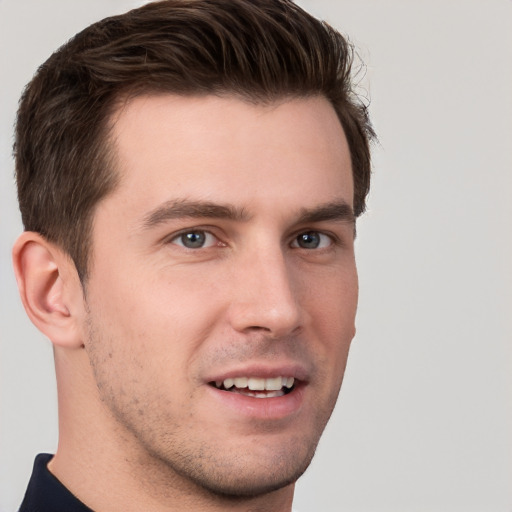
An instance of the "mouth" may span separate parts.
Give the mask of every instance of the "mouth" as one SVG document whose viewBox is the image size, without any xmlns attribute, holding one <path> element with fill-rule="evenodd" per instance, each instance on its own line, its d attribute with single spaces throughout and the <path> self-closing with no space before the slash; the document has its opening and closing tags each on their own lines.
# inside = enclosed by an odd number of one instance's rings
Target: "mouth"
<svg viewBox="0 0 512 512">
<path fill-rule="evenodd" d="M 223 380 L 210 382 L 209 385 L 219 390 L 243 395 L 248 397 L 261 398 L 274 398 L 283 396 L 292 392 L 298 384 L 294 377 L 278 376 L 269 378 L 251 377 L 241 377 L 227 378 Z"/>
</svg>

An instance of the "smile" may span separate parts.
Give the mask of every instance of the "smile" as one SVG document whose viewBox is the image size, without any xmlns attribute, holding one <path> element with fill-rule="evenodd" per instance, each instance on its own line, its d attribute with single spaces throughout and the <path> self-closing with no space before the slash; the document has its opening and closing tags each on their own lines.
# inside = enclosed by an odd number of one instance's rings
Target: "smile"
<svg viewBox="0 0 512 512">
<path fill-rule="evenodd" d="M 295 379 L 292 377 L 283 377 L 279 376 L 270 378 L 248 377 L 242 377 L 228 378 L 221 381 L 217 381 L 210 383 L 218 389 L 241 394 L 246 396 L 258 398 L 268 398 L 279 397 L 289 393 L 294 389 Z"/>
</svg>

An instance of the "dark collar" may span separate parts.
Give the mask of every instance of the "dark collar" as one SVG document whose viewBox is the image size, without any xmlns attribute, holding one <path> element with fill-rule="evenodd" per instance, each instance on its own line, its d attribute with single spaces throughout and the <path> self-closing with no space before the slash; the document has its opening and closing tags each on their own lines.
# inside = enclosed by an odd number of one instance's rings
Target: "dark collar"
<svg viewBox="0 0 512 512">
<path fill-rule="evenodd" d="M 40 454 L 35 459 L 33 471 L 23 502 L 18 512 L 94 512 L 76 498 L 48 469 L 47 465 L 54 456 L 50 454 Z"/>
</svg>

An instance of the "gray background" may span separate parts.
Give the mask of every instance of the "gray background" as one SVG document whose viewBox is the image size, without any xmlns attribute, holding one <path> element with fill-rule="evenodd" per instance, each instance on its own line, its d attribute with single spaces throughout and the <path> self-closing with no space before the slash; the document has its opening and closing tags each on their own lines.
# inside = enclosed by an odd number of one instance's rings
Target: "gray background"
<svg viewBox="0 0 512 512">
<path fill-rule="evenodd" d="M 512 264 L 512 0 L 383 0 L 303 1 L 307 9 L 350 35 L 367 65 L 366 74 L 361 74 L 361 90 L 371 96 L 371 113 L 381 141 L 374 153 L 375 173 L 368 214 L 359 223 L 357 246 L 361 285 L 358 325 L 341 398 L 312 465 L 297 487 L 295 506 L 299 511 L 328 512 L 512 511 Z M 65 40 L 92 21 L 142 4 L 134 0 L 0 0 L 1 103 L 0 108 L 0 301 L 1 371 L 0 512 L 14 511 L 21 500 L 36 452 L 56 450 L 57 414 L 51 345 L 25 318 L 11 271 L 10 248 L 21 227 L 15 199 L 11 160 L 12 128 L 18 96 L 38 65 Z"/>
</svg>

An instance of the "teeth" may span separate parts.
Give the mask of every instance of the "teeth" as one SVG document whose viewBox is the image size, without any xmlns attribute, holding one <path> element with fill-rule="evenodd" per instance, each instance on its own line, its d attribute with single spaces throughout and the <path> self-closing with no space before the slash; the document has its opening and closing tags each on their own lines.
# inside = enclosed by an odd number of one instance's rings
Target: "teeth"
<svg viewBox="0 0 512 512">
<path fill-rule="evenodd" d="M 237 377 L 235 378 L 228 378 L 223 381 L 216 381 L 215 384 L 217 388 L 225 387 L 224 389 L 228 390 L 234 387 L 240 389 L 247 388 L 252 391 L 268 391 L 272 392 L 279 391 L 284 387 L 290 389 L 294 384 L 295 379 L 291 377 L 258 378 L 254 377 Z M 276 396 L 272 393 L 266 393 L 265 396 Z"/>
<path fill-rule="evenodd" d="M 284 380 L 280 377 L 275 377 L 277 378 L 272 378 L 266 379 L 265 385 L 265 389 L 267 390 L 274 391 L 280 390 L 282 387 L 282 380 Z"/>
<path fill-rule="evenodd" d="M 271 391 L 263 393 L 261 392 L 251 392 L 243 393 L 247 396 L 249 396 L 257 398 L 269 398 L 283 396 L 284 394 L 285 393 L 281 390 L 277 390 L 279 391 Z"/>
<path fill-rule="evenodd" d="M 234 379 L 230 378 L 226 379 L 225 379 L 223 383 L 225 388 L 225 389 L 229 389 L 234 386 Z"/>
<path fill-rule="evenodd" d="M 248 378 L 244 377 L 234 378 L 234 383 L 235 387 L 240 388 L 246 388 L 248 385 Z"/>
<path fill-rule="evenodd" d="M 256 391 L 260 391 L 265 390 L 265 379 L 261 378 L 249 378 L 248 381 L 248 388 L 251 390 Z"/>
</svg>

